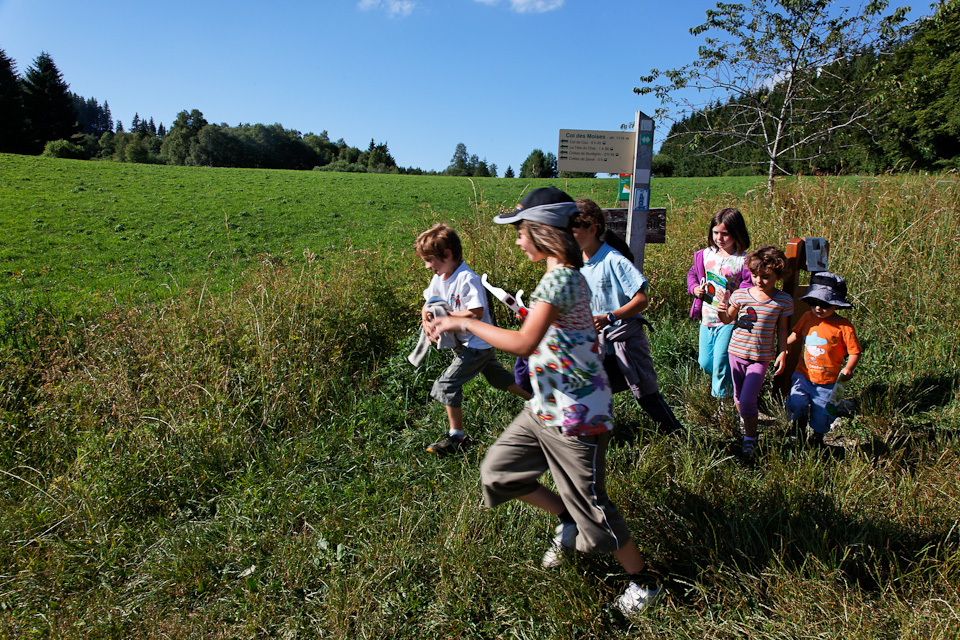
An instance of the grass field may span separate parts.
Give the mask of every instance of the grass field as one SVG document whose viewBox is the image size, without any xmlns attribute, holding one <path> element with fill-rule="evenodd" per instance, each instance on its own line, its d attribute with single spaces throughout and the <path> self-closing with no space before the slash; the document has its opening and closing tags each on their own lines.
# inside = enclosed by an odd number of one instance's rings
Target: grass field
<svg viewBox="0 0 960 640">
<path fill-rule="evenodd" d="M 449 219 L 461 232 L 470 265 L 511 289 L 532 290 L 541 273 L 513 248 L 510 231 L 490 224 L 491 216 L 537 182 L 453 179 L 145 167 L 0 156 L 1 259 L 7 275 L 0 293 L 0 638 L 751 638 L 949 639 L 960 635 L 960 407 L 956 319 L 960 314 L 960 187 L 952 175 L 934 178 L 808 179 L 778 185 L 770 200 L 745 182 L 656 181 L 668 212 L 668 242 L 648 249 L 645 271 L 652 281 L 651 346 L 662 389 L 688 431 L 680 438 L 660 435 L 630 400 L 619 395 L 607 484 L 642 549 L 668 586 L 662 605 L 630 623 L 609 610 L 621 585 L 612 559 L 584 557 L 554 572 L 538 565 L 554 522 L 520 503 L 489 511 L 480 507 L 478 467 L 485 450 L 521 405 L 478 380 L 468 385 L 465 413 L 478 445 L 460 459 L 435 459 L 422 450 L 444 430 L 444 409 L 426 395 L 448 359 L 435 353 L 417 370 L 404 359 L 416 342 L 416 310 L 427 273 L 409 251 L 413 234 L 436 219 Z M 715 418 L 705 376 L 696 367 L 696 326 L 688 322 L 684 276 L 715 209 L 738 205 L 747 219 L 755 246 L 805 235 L 824 235 L 833 243 L 832 268 L 847 277 L 865 356 L 848 390 L 858 409 L 836 429 L 825 452 L 792 443 L 782 411 L 768 395 L 757 466 L 742 466 L 730 455 L 738 420 L 730 411 Z M 615 181 L 569 181 L 570 193 L 612 199 Z"/>
<path fill-rule="evenodd" d="M 127 301 L 145 294 L 151 300 L 205 280 L 218 291 L 263 257 L 302 263 L 304 251 L 335 260 L 344 249 L 407 248 L 426 219 L 463 217 L 480 201 L 496 206 L 513 207 L 527 190 L 550 183 L 614 207 L 617 179 L 539 181 L 258 170 L 213 169 L 71 161 L 0 154 L 0 215 L 6 231 L 0 241 L 0 292 L 27 292 L 35 296 L 51 296 L 61 302 L 99 298 Z M 730 189 L 739 196 L 756 185 L 755 178 L 667 180 L 653 202 L 665 207 L 669 198 L 686 203 L 712 190 Z"/>
</svg>

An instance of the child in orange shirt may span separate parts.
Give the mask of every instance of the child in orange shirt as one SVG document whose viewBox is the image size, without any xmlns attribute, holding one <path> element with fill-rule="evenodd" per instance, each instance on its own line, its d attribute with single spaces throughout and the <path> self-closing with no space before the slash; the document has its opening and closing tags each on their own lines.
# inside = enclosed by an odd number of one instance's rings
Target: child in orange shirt
<svg viewBox="0 0 960 640">
<path fill-rule="evenodd" d="M 803 353 L 792 379 L 790 394 L 786 402 L 786 408 L 791 420 L 797 423 L 807 417 L 814 432 L 811 439 L 815 444 L 822 444 L 824 435 L 829 432 L 834 417 L 827 413 L 827 403 L 836 384 L 851 379 L 862 350 L 851 322 L 835 313 L 838 308 L 852 308 L 851 304 L 846 300 L 847 288 L 843 277 L 827 272 L 812 274 L 809 290 L 801 299 L 811 305 L 811 310 L 804 314 L 794 327 L 787 341 L 788 345 L 803 339 Z"/>
</svg>

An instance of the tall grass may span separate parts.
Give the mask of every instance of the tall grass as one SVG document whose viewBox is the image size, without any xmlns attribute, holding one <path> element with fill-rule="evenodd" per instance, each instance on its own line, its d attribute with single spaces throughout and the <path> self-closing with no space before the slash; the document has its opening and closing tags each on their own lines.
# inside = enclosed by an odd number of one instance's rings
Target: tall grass
<svg viewBox="0 0 960 640">
<path fill-rule="evenodd" d="M 616 397 L 617 439 L 609 457 L 609 487 L 652 565 L 665 576 L 669 595 L 660 607 L 631 624 L 608 610 L 619 587 L 616 564 L 607 558 L 584 558 L 552 573 L 538 567 L 553 522 L 519 503 L 490 511 L 480 508 L 477 467 L 488 445 L 520 407 L 517 400 L 476 380 L 467 387 L 466 418 L 479 444 L 462 458 L 437 460 L 422 451 L 445 427 L 445 411 L 426 394 L 448 359 L 435 352 L 416 370 L 404 358 L 417 341 L 416 317 L 427 273 L 409 249 L 345 250 L 336 265 L 307 253 L 300 264 L 264 257 L 226 294 L 194 286 L 160 302 L 127 305 L 93 315 L 67 315 L 41 303 L 0 303 L 0 638 L 243 638 L 251 637 L 715 638 L 954 638 L 960 633 L 960 511 L 956 329 L 958 281 L 958 185 L 927 180 L 879 179 L 844 186 L 828 180 L 779 185 L 774 195 L 712 196 L 669 210 L 668 244 L 647 249 L 646 273 L 652 280 L 652 349 L 664 391 L 688 428 L 690 439 L 661 436 L 627 397 Z M 695 368 L 696 328 L 686 320 L 685 273 L 714 210 L 731 204 L 744 210 L 756 246 L 808 234 L 828 237 L 833 269 L 848 278 L 855 307 L 851 315 L 867 349 L 852 387 L 859 413 L 840 424 L 832 456 L 796 447 L 782 437 L 787 426 L 773 404 L 757 468 L 742 467 L 728 453 L 735 417 L 714 418 L 705 377 Z M 477 189 L 470 214 L 451 220 L 463 238 L 469 264 L 509 290 L 532 290 L 542 271 L 513 249 L 513 231 L 489 223 L 499 207 Z M 446 216 L 427 208 L 406 235 Z"/>
</svg>

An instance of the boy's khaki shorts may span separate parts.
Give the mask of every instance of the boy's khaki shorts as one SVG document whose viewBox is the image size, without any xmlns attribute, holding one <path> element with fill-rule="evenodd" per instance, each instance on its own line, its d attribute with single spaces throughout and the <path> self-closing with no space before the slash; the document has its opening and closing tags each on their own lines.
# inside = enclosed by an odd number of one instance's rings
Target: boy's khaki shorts
<svg viewBox="0 0 960 640">
<path fill-rule="evenodd" d="M 452 363 L 435 382 L 429 395 L 445 406 L 461 407 L 463 398 L 463 386 L 481 373 L 493 387 L 501 390 L 505 390 L 514 383 L 514 375 L 503 367 L 496 358 L 496 350 L 492 348 L 480 349 L 461 347 L 460 351 L 456 354 Z"/>
</svg>

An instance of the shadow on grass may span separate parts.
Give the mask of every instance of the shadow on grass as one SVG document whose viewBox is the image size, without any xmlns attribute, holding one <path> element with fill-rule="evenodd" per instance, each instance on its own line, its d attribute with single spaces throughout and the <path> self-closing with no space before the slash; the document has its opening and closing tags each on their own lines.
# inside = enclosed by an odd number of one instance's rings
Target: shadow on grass
<svg viewBox="0 0 960 640">
<path fill-rule="evenodd" d="M 813 565 L 835 570 L 839 578 L 869 592 L 880 593 L 888 586 L 894 586 L 918 566 L 945 545 L 953 546 L 960 543 L 960 533 L 954 528 L 916 530 L 898 523 L 842 510 L 828 496 L 812 491 L 796 493 L 789 487 L 775 487 L 758 495 L 733 495 L 722 501 L 710 499 L 681 486 L 675 486 L 664 496 L 653 525 L 660 533 L 660 555 L 669 575 L 670 591 L 677 597 L 693 599 L 690 584 L 705 588 L 727 583 L 723 567 L 728 567 L 742 579 L 757 579 L 757 589 L 762 591 L 763 576 L 774 566 L 781 566 L 790 573 L 807 574 Z"/>
<path fill-rule="evenodd" d="M 856 399 L 859 406 L 865 406 L 888 403 L 898 407 L 902 414 L 910 416 L 927 412 L 947 406 L 953 399 L 960 384 L 960 374 L 955 372 L 936 376 L 925 376 L 904 382 L 896 382 L 892 384 L 882 381 L 876 381 L 860 391 Z"/>
</svg>

